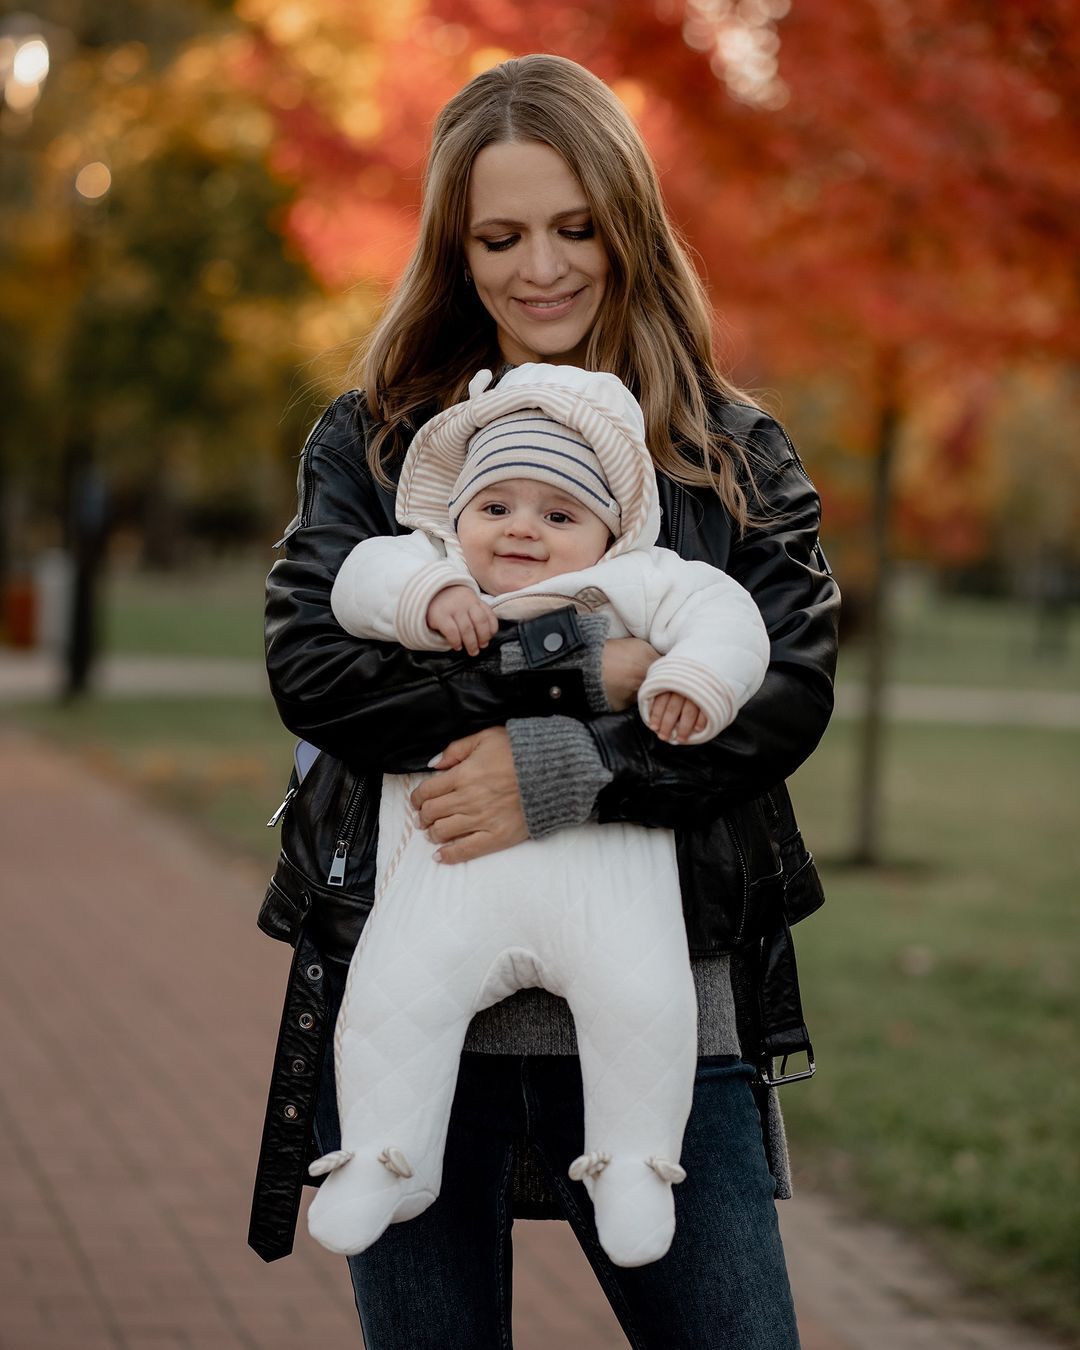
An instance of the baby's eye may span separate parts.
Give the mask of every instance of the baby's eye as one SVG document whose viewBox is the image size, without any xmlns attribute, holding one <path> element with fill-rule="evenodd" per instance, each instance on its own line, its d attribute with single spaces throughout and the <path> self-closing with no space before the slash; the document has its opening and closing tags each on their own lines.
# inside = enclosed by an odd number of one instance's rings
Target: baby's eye
<svg viewBox="0 0 1080 1350">
<path fill-rule="evenodd" d="M 548 518 L 552 523 L 557 524 L 572 523 L 573 519 L 568 513 L 556 510 L 548 513 Z"/>
<path fill-rule="evenodd" d="M 491 502 L 486 504 L 481 508 L 483 513 L 495 516 L 501 516 L 505 514 L 507 509 L 502 503 L 495 502 Z"/>
</svg>

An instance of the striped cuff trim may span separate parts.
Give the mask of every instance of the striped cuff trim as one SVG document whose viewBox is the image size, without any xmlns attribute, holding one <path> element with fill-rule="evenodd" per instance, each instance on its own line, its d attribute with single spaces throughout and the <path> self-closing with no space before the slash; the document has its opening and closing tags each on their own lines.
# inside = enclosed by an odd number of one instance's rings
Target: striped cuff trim
<svg viewBox="0 0 1080 1350">
<path fill-rule="evenodd" d="M 426 615 L 431 602 L 440 591 L 454 585 L 467 585 L 479 595 L 479 588 L 473 579 L 448 563 L 435 563 L 418 571 L 402 589 L 395 616 L 395 628 L 398 640 L 406 648 L 412 650 L 449 650 L 449 645 L 443 637 L 427 626 Z"/>
<path fill-rule="evenodd" d="M 652 663 L 638 693 L 638 706 L 641 717 L 647 724 L 654 699 L 663 691 L 681 694 L 694 701 L 705 715 L 707 724 L 705 730 L 687 737 L 687 744 L 701 744 L 714 738 L 733 721 L 738 708 L 729 687 L 716 676 L 715 672 L 700 663 L 679 657 L 666 656 Z"/>
</svg>

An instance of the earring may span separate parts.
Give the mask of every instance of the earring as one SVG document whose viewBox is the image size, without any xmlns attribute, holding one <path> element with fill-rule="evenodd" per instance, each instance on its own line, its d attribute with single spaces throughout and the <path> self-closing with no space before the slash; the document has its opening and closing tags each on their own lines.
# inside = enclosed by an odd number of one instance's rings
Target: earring
<svg viewBox="0 0 1080 1350">
<path fill-rule="evenodd" d="M 467 285 L 473 285 L 473 278 L 471 272 L 466 266 L 464 269 L 464 275 L 465 281 Z"/>
</svg>

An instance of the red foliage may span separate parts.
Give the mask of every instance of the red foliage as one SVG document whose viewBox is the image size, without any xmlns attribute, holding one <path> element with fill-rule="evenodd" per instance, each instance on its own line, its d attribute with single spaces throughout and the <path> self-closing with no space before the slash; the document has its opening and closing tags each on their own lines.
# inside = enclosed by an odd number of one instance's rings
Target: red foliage
<svg viewBox="0 0 1080 1350">
<path fill-rule="evenodd" d="M 434 111 L 469 75 L 468 52 L 488 46 L 519 54 L 543 35 L 545 50 L 571 55 L 613 83 L 632 80 L 645 94 L 640 121 L 662 165 L 670 203 L 699 253 L 719 303 L 751 323 L 769 362 L 846 359 L 866 345 L 965 347 L 974 358 L 1033 348 L 1076 352 L 1080 329 L 1075 323 L 1080 199 L 1075 109 L 1080 103 L 1080 25 L 1074 0 L 989 6 L 970 0 L 923 0 L 918 6 L 878 0 L 796 0 L 778 25 L 780 72 L 791 93 L 785 106 L 767 112 L 732 100 L 702 54 L 685 44 L 682 5 L 621 0 L 536 3 L 526 12 L 505 0 L 430 0 L 428 16 L 363 55 L 380 66 L 375 88 L 383 125 L 370 139 L 349 138 L 326 114 L 319 81 L 299 80 L 288 51 L 261 38 L 251 58 L 280 125 L 275 162 L 319 208 L 295 216 L 297 237 L 323 276 L 335 283 L 370 272 L 390 281 L 412 234 L 424 148 Z"/>
</svg>

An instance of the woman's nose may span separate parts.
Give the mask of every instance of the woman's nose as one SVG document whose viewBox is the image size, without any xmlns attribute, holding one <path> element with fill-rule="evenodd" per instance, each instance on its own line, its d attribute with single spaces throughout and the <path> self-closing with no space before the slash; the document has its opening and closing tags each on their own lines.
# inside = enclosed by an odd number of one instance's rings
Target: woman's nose
<svg viewBox="0 0 1080 1350">
<path fill-rule="evenodd" d="M 563 252 L 556 241 L 545 235 L 536 238 L 530 243 L 524 254 L 523 279 L 539 287 L 549 286 L 567 273 L 569 269 L 567 261 Z"/>
</svg>

